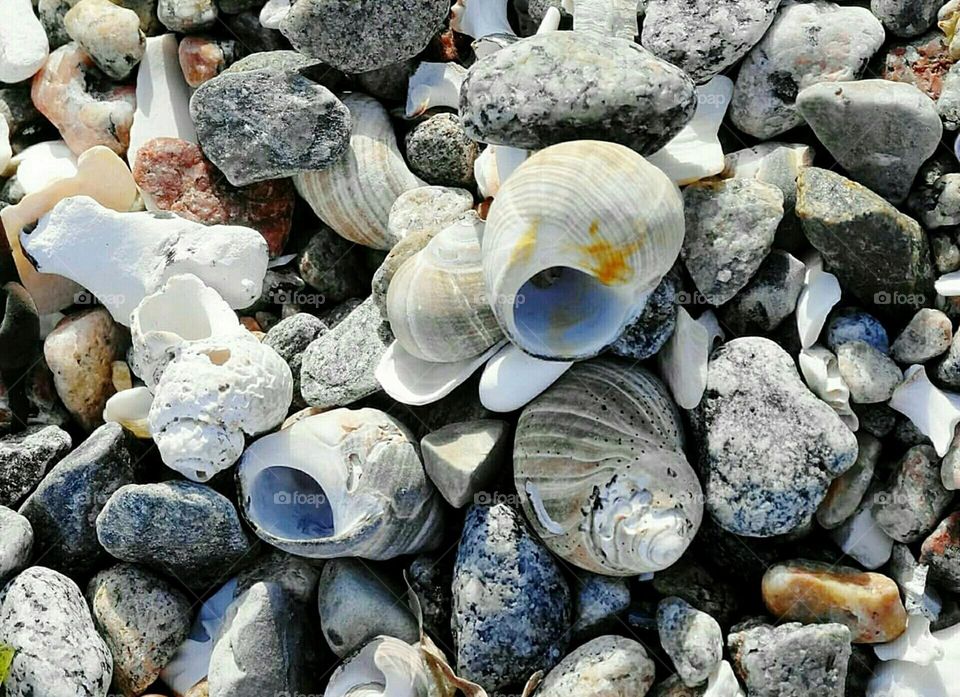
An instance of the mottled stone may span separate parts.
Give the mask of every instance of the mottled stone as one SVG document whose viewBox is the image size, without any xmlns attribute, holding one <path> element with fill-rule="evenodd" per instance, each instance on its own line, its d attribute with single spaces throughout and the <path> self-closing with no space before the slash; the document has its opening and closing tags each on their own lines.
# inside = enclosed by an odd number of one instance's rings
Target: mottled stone
<svg viewBox="0 0 960 697">
<path fill-rule="evenodd" d="M 890 349 L 888 335 L 882 323 L 872 315 L 854 308 L 845 308 L 834 313 L 831 317 L 827 326 L 826 337 L 826 345 L 832 352 L 836 353 L 841 345 L 849 341 L 863 341 L 869 344 L 882 353 L 888 354 Z"/>
<path fill-rule="evenodd" d="M 261 181 L 291 176 L 300 172 L 323 169 L 334 163 L 347 149 L 350 133 L 350 117 L 348 109 L 326 88 L 295 72 L 280 72 L 268 69 L 225 72 L 202 84 L 191 97 L 190 110 L 204 154 L 220 169 L 235 187 Z"/>
<path fill-rule="evenodd" d="M 648 155 L 660 149 L 688 123 L 695 112 L 696 96 L 693 81 L 680 70 L 627 40 L 587 33 L 553 32 L 528 38 L 481 59 L 471 67 L 460 91 L 460 116 L 467 134 L 477 141 L 528 149 L 538 149 L 564 141 L 595 139 L 620 143 Z"/>
<path fill-rule="evenodd" d="M 708 367 L 706 391 L 696 413 L 702 435 L 700 461 L 705 487 L 707 509 L 722 528 L 739 535 L 766 537 L 788 533 L 808 523 L 824 496 L 831 481 L 854 464 L 857 452 L 856 439 L 830 407 L 813 395 L 801 380 L 791 356 L 772 341 L 757 336 L 732 340 L 714 353 Z"/>
<path fill-rule="evenodd" d="M 48 37 L 50 52 L 70 42 L 70 38 L 64 26 L 63 20 L 66 13 L 80 0 L 39 0 L 36 9 L 38 18 Z"/>
<path fill-rule="evenodd" d="M 887 30 L 896 35 L 910 37 L 926 31 L 935 23 L 938 11 L 943 3 L 942 0 L 871 0 L 870 7 L 871 11 L 883 24 Z"/>
<path fill-rule="evenodd" d="M 794 311 L 804 284 L 805 266 L 801 261 L 786 252 L 774 249 L 765 258 L 752 278 L 721 310 L 721 319 L 736 335 L 744 335 L 770 332 L 777 328 Z"/>
<path fill-rule="evenodd" d="M 233 62 L 237 54 L 237 46 L 235 40 L 201 36 L 187 36 L 182 39 L 178 48 L 178 60 L 185 80 L 189 86 L 195 88 L 219 74 L 229 65 Z"/>
<path fill-rule="evenodd" d="M 475 141 L 468 137 L 458 116 L 443 112 L 430 117 L 415 126 L 406 136 L 406 150 L 407 162 L 414 173 L 430 184 L 452 186 L 475 186 L 474 163 L 479 154 L 479 146 Z"/>
<path fill-rule="evenodd" d="M 677 674 L 670 676 L 661 682 L 653 686 L 647 697 L 704 697 L 707 688 L 705 685 L 694 687 L 689 687 L 684 684 Z"/>
<path fill-rule="evenodd" d="M 930 579 L 944 589 L 955 593 L 960 591 L 960 512 L 954 512 L 942 520 L 922 544 L 919 562 L 929 566 Z"/>
<path fill-rule="evenodd" d="M 96 631 L 89 610 L 77 585 L 69 578 L 48 568 L 35 566 L 23 572 L 7 585 L 0 596 L 0 642 L 11 646 L 15 651 L 3 682 L 8 697 L 106 697 L 111 683 L 112 661 L 108 648 Z"/>
<path fill-rule="evenodd" d="M 450 9 L 448 0 L 396 0 L 387 4 L 371 0 L 305 0 L 295 4 L 281 22 L 280 30 L 299 52 L 315 57 L 336 68 L 348 72 L 360 73 L 377 69 L 416 56 L 441 29 Z"/>
<path fill-rule="evenodd" d="M 891 356 L 897 361 L 903 364 L 923 363 L 944 353 L 949 349 L 953 340 L 953 330 L 951 321 L 945 313 L 935 309 L 923 308 L 916 313 L 891 346 Z"/>
<path fill-rule="evenodd" d="M 804 118 L 796 111 L 795 101 L 798 93 L 808 85 L 827 80 L 856 80 L 866 66 L 868 60 L 882 45 L 886 34 L 881 24 L 866 8 L 841 6 L 826 2 L 789 3 L 780 8 L 771 28 L 760 42 L 749 52 L 741 65 L 730 108 L 730 119 L 740 130 L 762 139 L 768 139 L 801 124 Z"/>
<path fill-rule="evenodd" d="M 73 451 L 54 466 L 19 510 L 33 525 L 38 549 L 45 550 L 43 561 L 47 565 L 76 575 L 96 569 L 105 555 L 98 542 L 95 524 L 96 517 L 113 492 L 134 479 L 134 459 L 130 448 L 134 439 L 115 422 L 100 427 Z"/>
<path fill-rule="evenodd" d="M 429 434 L 420 441 L 424 467 L 427 474 L 450 505 L 460 508 L 473 500 L 476 493 L 491 485 L 500 473 L 508 456 L 511 443 L 508 438 L 510 431 L 509 424 L 503 421 L 491 419 L 487 420 L 453 423 Z"/>
<path fill-rule="evenodd" d="M 29 428 L 21 433 L 9 435 L 0 438 L 0 506 L 16 507 L 36 487 L 48 470 L 68 453 L 72 446 L 72 439 L 67 432 L 56 426 L 38 426 Z"/>
<path fill-rule="evenodd" d="M 617 616 L 627 610 L 631 601 L 631 594 L 626 579 L 618 577 L 610 577 L 579 570 L 576 573 L 576 583 L 574 587 L 574 613 L 572 634 L 575 641 L 594 637 L 606 632 L 615 631 L 620 624 Z"/>
<path fill-rule="evenodd" d="M 887 535 L 899 542 L 909 543 L 919 540 L 933 529 L 953 499 L 953 493 L 942 486 L 940 474 L 940 459 L 930 445 L 917 445 L 908 450 L 897 465 L 893 478 L 885 489 L 877 494 L 873 510 L 874 519 Z"/>
<path fill-rule="evenodd" d="M 683 192 L 686 230 L 681 256 L 698 289 L 710 304 L 719 305 L 730 300 L 747 284 L 771 249 L 776 231 L 783 214 L 783 196 L 779 188 L 755 179 L 742 178 L 696 183 L 685 188 Z"/>
<path fill-rule="evenodd" d="M 28 519 L 7 507 L 0 505 L 0 587 L 23 569 L 27 567 L 31 558 L 34 537 L 32 527 Z"/>
<path fill-rule="evenodd" d="M 856 340 L 844 342 L 837 350 L 838 370 L 850 393 L 850 399 L 857 403 L 876 403 L 888 401 L 903 378 L 902 371 L 892 359 L 871 345 L 863 341 Z"/>
<path fill-rule="evenodd" d="M 359 255 L 361 250 L 359 246 L 340 236 L 327 226 L 321 224 L 318 230 L 312 234 L 306 246 L 297 258 L 297 266 L 302 279 L 320 294 L 320 301 L 327 304 L 335 304 L 352 297 L 363 297 L 369 293 L 369 288 Z"/>
<path fill-rule="evenodd" d="M 309 344 L 328 330 L 328 326 L 322 321 L 313 315 L 306 313 L 297 313 L 280 321 L 268 330 L 263 340 L 264 344 L 274 349 L 287 363 L 290 367 L 294 382 L 294 401 L 298 404 L 303 403 L 300 391 L 300 377 L 303 354 Z"/>
<path fill-rule="evenodd" d="M 848 663 L 851 655 L 850 632 L 847 627 L 836 623 L 808 625 L 789 623 L 775 627 L 764 625 L 733 629 L 727 640 L 735 670 L 752 697 L 844 697 Z"/>
<path fill-rule="evenodd" d="M 145 35 L 140 29 L 140 19 L 134 11 L 120 6 L 108 0 L 81 0 L 64 15 L 64 26 L 69 35 L 93 60 L 104 73 L 113 79 L 121 80 L 127 77 L 142 58 L 145 50 Z"/>
<path fill-rule="evenodd" d="M 637 360 L 644 360 L 658 353 L 672 335 L 676 326 L 678 308 L 678 280 L 671 274 L 667 274 L 649 297 L 640 315 L 626 327 L 620 336 L 610 347 L 610 351 L 616 355 Z"/>
<path fill-rule="evenodd" d="M 939 144 L 943 128 L 934 102 L 917 88 L 911 85 L 885 80 L 862 80 L 848 83 L 822 82 L 803 89 L 797 96 L 796 107 L 822 143 L 852 178 L 896 204 L 904 200 L 920 167 L 934 152 Z"/>
<path fill-rule="evenodd" d="M 906 625 L 906 612 L 901 601 L 898 587 L 892 579 L 881 574 L 860 571 L 853 568 L 799 560 L 773 566 L 765 573 L 762 584 L 762 595 L 767 608 L 776 618 L 807 623 L 835 622 L 849 627 L 853 643 L 883 643 L 894 639 L 904 632 Z"/>
<path fill-rule="evenodd" d="M 641 697 L 647 693 L 654 680 L 655 666 L 643 645 L 636 640 L 614 635 L 605 635 L 587 642 L 570 653 L 545 676 L 536 693 L 540 697 L 584 697 L 588 696 L 623 697 Z"/>
<path fill-rule="evenodd" d="M 190 631 L 192 610 L 190 601 L 184 594 L 159 577 L 134 565 L 119 564 L 98 573 L 87 585 L 87 596 L 97 628 L 109 648 L 113 658 L 115 683 L 126 696 L 140 695 L 156 680 L 161 670 L 173 656 Z"/>
<path fill-rule="evenodd" d="M 145 143 L 138 151 L 133 176 L 140 189 L 151 197 L 157 208 L 174 212 L 183 217 L 210 225 L 220 224 L 240 225 L 258 230 L 266 238 L 271 256 L 281 255 L 291 228 L 295 198 L 294 187 L 288 179 L 276 179 L 239 187 L 232 186 L 204 155 L 198 145 L 176 138 L 156 138 Z"/>
<path fill-rule="evenodd" d="M 195 591 L 204 592 L 221 583 L 238 570 L 240 562 L 251 552 L 251 540 L 241 525 L 237 512 L 230 500 L 205 485 L 178 480 L 169 482 L 125 485 L 114 493 L 96 518 L 96 533 L 100 543 L 113 557 L 127 562 L 143 564 L 175 579 Z"/>
<path fill-rule="evenodd" d="M 428 554 L 420 554 L 412 560 L 406 570 L 406 579 L 411 589 L 418 597 L 423 616 L 424 628 L 432 637 L 446 637 L 451 630 L 452 582 L 452 564 L 446 564 L 447 560 Z"/>
<path fill-rule="evenodd" d="M 943 79 L 941 92 L 937 104 L 937 110 L 947 130 L 956 131 L 960 126 L 960 65 L 952 64 Z"/>
<path fill-rule="evenodd" d="M 872 481 L 875 469 L 881 453 L 881 443 L 877 438 L 869 433 L 862 431 L 856 434 L 858 449 L 857 459 L 852 467 L 833 481 L 816 513 L 817 522 L 823 527 L 829 529 L 837 527 L 855 513 Z"/>
<path fill-rule="evenodd" d="M 218 12 L 214 0 L 158 0 L 157 15 L 160 22 L 171 31 L 185 33 L 203 30 L 213 26 L 217 19 Z"/>
<path fill-rule="evenodd" d="M 263 27 L 259 21 L 259 12 L 245 11 L 234 15 L 228 15 L 221 18 L 231 34 L 245 50 L 250 51 L 253 56 L 259 53 L 290 49 L 289 43 L 280 31 Z"/>
<path fill-rule="evenodd" d="M 720 626 L 710 615 L 695 608 L 681 598 L 669 597 L 660 601 L 657 610 L 657 623 L 660 640 L 664 649 L 671 659 L 681 679 L 689 686 L 694 686 L 704 683 L 723 657 L 723 636 Z"/>
<path fill-rule="evenodd" d="M 880 75 L 883 79 L 914 85 L 934 100 L 938 100 L 942 92 L 944 79 L 953 61 L 949 54 L 949 44 L 941 31 L 935 30 L 914 40 L 891 43 L 884 56 Z"/>
<path fill-rule="evenodd" d="M 860 429 L 878 438 L 883 438 L 889 435 L 896 425 L 897 413 L 886 404 L 876 404 L 874 405 L 856 405 L 854 410 L 860 420 Z"/>
<path fill-rule="evenodd" d="M 797 212 L 808 240 L 822 253 L 827 270 L 835 274 L 843 287 L 864 302 L 883 308 L 888 313 L 901 314 L 933 298 L 933 272 L 926 235 L 916 221 L 900 212 L 884 199 L 866 188 L 834 172 L 810 166 L 799 175 Z"/>
<path fill-rule="evenodd" d="M 957 333 L 951 342 L 949 349 L 943 359 L 939 361 L 936 371 L 936 380 L 949 388 L 960 389 L 960 333 Z"/>
<path fill-rule="evenodd" d="M 497 691 L 506 686 L 525 682 L 534 671 L 551 669 L 563 657 L 571 616 L 571 603 L 568 585 L 554 559 L 529 530 L 520 513 L 508 505 L 499 503 L 491 506 L 474 505 L 468 509 L 458 550 L 453 583 L 453 633 L 456 646 L 456 675 L 481 684 L 487 691 Z"/>
</svg>

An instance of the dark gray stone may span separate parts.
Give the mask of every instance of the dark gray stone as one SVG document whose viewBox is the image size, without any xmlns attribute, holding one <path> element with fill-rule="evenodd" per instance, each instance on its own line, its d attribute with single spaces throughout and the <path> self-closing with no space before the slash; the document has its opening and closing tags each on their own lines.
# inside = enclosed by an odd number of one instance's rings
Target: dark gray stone
<svg viewBox="0 0 960 697">
<path fill-rule="evenodd" d="M 17 507 L 42 479 L 46 472 L 70 451 L 73 441 L 67 432 L 56 426 L 34 426 L 21 433 L 0 438 L 0 506 Z"/>
<path fill-rule="evenodd" d="M 950 388 L 960 388 L 960 332 L 954 335 L 949 349 L 944 357 L 938 364 L 936 370 L 936 377 L 937 381 Z"/>
<path fill-rule="evenodd" d="M 369 294 L 370 289 L 362 274 L 362 263 L 359 256 L 360 248 L 355 244 L 338 235 L 328 227 L 322 226 L 312 236 L 298 258 L 297 263 L 300 274 L 304 281 L 319 293 L 318 303 L 336 304 L 352 297 L 363 297 Z"/>
<path fill-rule="evenodd" d="M 936 20 L 938 11 L 943 4 L 943 0 L 870 0 L 870 10 L 883 24 L 886 29 L 896 36 L 905 37 L 912 37 L 921 34 L 931 28 Z"/>
<path fill-rule="evenodd" d="M 745 335 L 770 332 L 776 329 L 780 323 L 794 312 L 804 283 L 805 267 L 801 261 L 784 251 L 772 250 L 763 261 L 753 277 L 721 310 L 722 322 L 738 335 Z"/>
<path fill-rule="evenodd" d="M 406 136 L 406 149 L 407 161 L 413 173 L 432 185 L 460 186 L 469 187 L 475 186 L 474 163 L 479 154 L 479 145 L 467 135 L 457 115 L 446 113 L 441 113 L 430 117 L 415 126 Z"/>
<path fill-rule="evenodd" d="M 121 487 L 134 481 L 134 459 L 131 452 L 132 436 L 116 423 L 108 423 L 98 428 L 80 445 L 50 470 L 33 493 L 27 498 L 20 511 L 33 525 L 37 551 L 43 553 L 43 561 L 47 566 L 74 574 L 82 574 L 96 569 L 105 555 L 97 539 L 95 520 L 111 495 Z"/>
<path fill-rule="evenodd" d="M 29 521 L 23 516 L 7 507 L 0 505 L 0 586 L 28 565 L 31 557 L 33 545 L 33 531 Z"/>
<path fill-rule="evenodd" d="M 892 359 L 866 342 L 857 340 L 845 342 L 837 349 L 838 366 L 841 376 L 849 389 L 851 401 L 858 403 L 878 403 L 888 401 L 903 378 L 902 372 Z"/>
<path fill-rule="evenodd" d="M 234 186 L 242 186 L 256 182 L 291 176 L 304 171 L 324 169 L 338 160 L 348 147 L 351 124 L 349 110 L 326 88 L 297 73 L 261 69 L 224 73 L 203 83 L 194 93 L 190 101 L 190 110 L 204 155 L 214 163 Z"/>
<path fill-rule="evenodd" d="M 701 432 L 700 459 L 708 510 L 721 527 L 735 534 L 753 537 L 767 537 L 789 533 L 807 524 L 825 495 L 830 482 L 853 465 L 857 455 L 857 441 L 830 406 L 815 397 L 801 380 L 792 357 L 771 340 L 758 337 L 744 337 L 728 342 L 714 353 L 709 364 L 706 391 L 698 407 L 697 420 Z"/>
<path fill-rule="evenodd" d="M 945 590 L 955 593 L 960 592 L 960 512 L 955 512 L 942 520 L 922 544 L 919 562 L 929 566 L 930 579 Z"/>
<path fill-rule="evenodd" d="M 858 446 L 858 456 L 853 466 L 833 481 L 825 498 L 816 512 L 817 521 L 824 529 L 831 529 L 839 526 L 856 512 L 873 480 L 875 469 L 881 453 L 881 443 L 876 437 L 861 429 L 856 435 Z"/>
<path fill-rule="evenodd" d="M 565 653 L 571 618 L 571 603 L 569 587 L 553 557 L 533 536 L 519 512 L 508 505 L 499 503 L 492 506 L 472 505 L 467 512 L 454 570 L 452 627 L 456 648 L 456 671 L 459 676 L 478 683 L 488 691 L 495 691 L 512 684 L 523 684 L 536 670 L 548 670 L 558 663 Z"/>
<path fill-rule="evenodd" d="M 565 141 L 594 139 L 618 142 L 646 155 L 657 151 L 677 134 L 693 116 L 697 102 L 694 83 L 685 73 L 635 44 L 622 39 L 575 32 L 554 32 L 527 38 L 477 61 L 470 69 L 460 91 L 460 116 L 467 134 L 477 141 L 528 149 L 538 149 Z"/>
<path fill-rule="evenodd" d="M 656 354 L 671 337 L 676 326 L 678 280 L 671 274 L 667 274 L 661 281 L 649 298 L 641 314 L 627 326 L 621 335 L 610 347 L 610 351 L 616 355 L 637 360 L 644 360 Z"/>
<path fill-rule="evenodd" d="M 854 411 L 859 418 L 860 429 L 878 438 L 883 438 L 890 434 L 896 426 L 897 414 L 888 404 L 875 404 L 873 405 L 854 405 Z"/>
<path fill-rule="evenodd" d="M 328 330 L 327 326 L 322 320 L 311 314 L 300 312 L 278 322 L 268 330 L 263 340 L 264 344 L 274 349 L 287 363 L 291 369 L 294 383 L 294 404 L 301 406 L 305 406 L 300 389 L 300 377 L 303 354 L 309 344 Z"/>
<path fill-rule="evenodd" d="M 940 472 L 940 459 L 932 446 L 918 445 L 909 449 L 903 456 L 897 466 L 893 476 L 885 489 L 877 492 L 872 508 L 873 516 L 878 526 L 890 537 L 899 542 L 910 543 L 917 541 L 932 531 L 952 501 L 955 494 L 942 486 Z"/>
<path fill-rule="evenodd" d="M 673 663 L 682 681 L 689 686 L 695 686 L 704 683 L 717 665 L 723 658 L 723 634 L 717 621 L 708 614 L 697 609 L 679 597 L 668 597 L 659 602 L 657 610 L 657 624 L 661 644 Z"/>
<path fill-rule="evenodd" d="M 940 310 L 925 308 L 916 313 L 891 346 L 890 354 L 898 363 L 907 364 L 923 363 L 944 353 L 949 349 L 953 340 L 953 328 L 949 317 Z"/>
</svg>

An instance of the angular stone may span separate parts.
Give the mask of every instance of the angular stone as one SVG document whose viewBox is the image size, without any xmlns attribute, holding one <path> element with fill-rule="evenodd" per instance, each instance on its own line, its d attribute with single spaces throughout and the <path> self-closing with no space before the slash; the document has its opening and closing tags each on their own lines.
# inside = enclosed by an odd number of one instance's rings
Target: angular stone
<svg viewBox="0 0 960 697">
<path fill-rule="evenodd" d="M 906 627 L 906 615 L 896 583 L 887 576 L 843 566 L 832 566 L 816 562 L 798 561 L 774 565 L 765 573 L 762 584 L 762 595 L 766 607 L 776 618 L 807 623 L 837 623 L 849 627 L 853 643 L 882 643 L 891 641 L 901 635 Z"/>
<path fill-rule="evenodd" d="M 641 47 L 626 40 L 586 33 L 554 32 L 527 38 L 481 59 L 471 67 L 460 91 L 460 116 L 468 135 L 478 141 L 526 149 L 538 149 L 564 141 L 592 139 L 613 141 L 630 147 L 643 154 L 652 154 L 668 143 L 692 118 L 697 104 L 694 82 L 676 67 L 659 59 Z"/>
<path fill-rule="evenodd" d="M 33 548 L 33 531 L 29 521 L 23 516 L 7 507 L 0 505 L 0 587 L 29 564 Z"/>
<path fill-rule="evenodd" d="M 953 330 L 952 323 L 948 316 L 940 310 L 925 308 L 917 312 L 891 346 L 891 356 L 901 364 L 910 364 L 923 363 L 944 353 L 949 349 L 953 340 Z"/>
<path fill-rule="evenodd" d="M 850 399 L 857 403 L 878 403 L 888 401 L 903 378 L 902 372 L 893 360 L 866 342 L 857 340 L 843 343 L 837 350 L 838 370 L 850 392 Z"/>
<path fill-rule="evenodd" d="M 855 513 L 872 481 L 876 465 L 881 453 L 881 443 L 876 437 L 862 430 L 856 434 L 858 449 L 857 459 L 852 467 L 832 482 L 816 514 L 817 522 L 823 527 L 829 529 L 837 527 Z"/>
<path fill-rule="evenodd" d="M 906 198 L 919 168 L 938 148 L 943 128 L 934 102 L 915 86 L 885 80 L 863 80 L 849 83 L 822 82 L 803 89 L 796 98 L 796 107 L 822 143 L 852 178 L 894 203 L 899 203 Z"/>
<path fill-rule="evenodd" d="M 661 643 L 684 683 L 691 687 L 704 683 L 723 657 L 723 636 L 719 624 L 708 614 L 698 610 L 679 597 L 669 597 L 660 601 L 657 610 L 657 625 Z"/>
<path fill-rule="evenodd" d="M 610 347 L 610 351 L 616 355 L 637 360 L 644 360 L 658 353 L 670 338 L 676 328 L 678 308 L 678 281 L 671 273 L 664 277 L 648 299 L 641 314 L 625 328 L 622 334 Z"/>
<path fill-rule="evenodd" d="M 451 506 L 461 508 L 474 499 L 475 494 L 493 483 L 503 466 L 510 444 L 508 437 L 510 431 L 509 424 L 503 421 L 490 419 L 479 421 L 452 423 L 425 436 L 420 442 L 425 471 Z"/>
<path fill-rule="evenodd" d="M 99 68 L 112 79 L 121 80 L 127 77 L 142 58 L 145 48 L 145 37 L 140 28 L 140 19 L 136 13 L 107 0 L 80 0 L 64 17 L 64 27 L 70 36 L 94 61 Z"/>
<path fill-rule="evenodd" d="M 22 432 L 0 438 L 0 506 L 17 507 L 42 479 L 46 472 L 69 452 L 72 446 L 72 439 L 67 432 L 56 426 L 33 426 Z"/>
<path fill-rule="evenodd" d="M 764 259 L 756 273 L 738 293 L 721 308 L 722 322 L 738 335 L 772 332 L 795 310 L 804 283 L 805 267 L 803 263 L 788 253 L 774 248 Z"/>
<path fill-rule="evenodd" d="M 879 527 L 889 536 L 898 542 L 909 543 L 919 540 L 933 529 L 953 499 L 953 492 L 943 488 L 940 473 L 940 459 L 931 445 L 918 445 L 909 449 L 901 459 L 895 470 L 895 476 L 884 490 L 877 493 L 873 509 L 873 515 Z"/>
<path fill-rule="evenodd" d="M 618 615 L 626 611 L 631 603 L 631 594 L 625 578 L 611 577 L 578 570 L 576 575 L 577 581 L 575 588 L 573 634 L 575 642 L 586 638 L 590 638 L 606 632 L 614 631 L 619 623 Z"/>
<path fill-rule="evenodd" d="M 960 592 L 960 512 L 954 512 L 942 520 L 935 529 L 923 542 L 919 559 L 919 563 L 928 565 L 931 580 L 944 589 L 954 593 Z"/>
</svg>

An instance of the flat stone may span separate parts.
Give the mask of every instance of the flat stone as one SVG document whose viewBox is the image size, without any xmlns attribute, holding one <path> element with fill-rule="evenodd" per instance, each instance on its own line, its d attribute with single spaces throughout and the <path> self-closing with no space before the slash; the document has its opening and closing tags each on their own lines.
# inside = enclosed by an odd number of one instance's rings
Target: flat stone
<svg viewBox="0 0 960 697">
<path fill-rule="evenodd" d="M 671 337 L 677 324 L 678 302 L 678 281 L 673 275 L 669 274 L 664 277 L 648 299 L 641 314 L 625 328 L 622 334 L 610 347 L 610 351 L 616 355 L 637 360 L 644 360 L 653 356 L 659 352 Z"/>
<path fill-rule="evenodd" d="M 795 310 L 804 283 L 805 267 L 802 262 L 787 252 L 774 249 L 766 256 L 755 274 L 741 290 L 721 308 L 720 314 L 724 325 L 729 327 L 736 335 L 743 335 L 772 332 Z"/>
<path fill-rule="evenodd" d="M 960 512 L 955 512 L 941 520 L 935 529 L 923 542 L 920 553 L 919 562 L 929 566 L 930 579 L 939 586 L 953 593 L 960 592 Z"/>
<path fill-rule="evenodd" d="M 878 526 L 889 536 L 898 542 L 911 543 L 920 540 L 934 528 L 953 499 L 953 492 L 943 488 L 940 475 L 940 459 L 931 445 L 917 445 L 910 448 L 895 467 L 893 476 L 887 487 L 878 493 L 872 511 Z"/>
<path fill-rule="evenodd" d="M 134 479 L 134 458 L 130 448 L 134 439 L 115 423 L 102 425 L 74 450 L 53 467 L 20 508 L 20 513 L 31 521 L 38 549 L 45 550 L 43 561 L 47 565 L 76 575 L 97 569 L 106 555 L 97 540 L 96 517 L 112 493 Z"/>
<path fill-rule="evenodd" d="M 875 469 L 881 453 L 881 443 L 876 437 L 865 431 L 859 431 L 856 435 L 858 446 L 857 459 L 852 467 L 832 482 L 825 497 L 816 513 L 817 522 L 824 528 L 829 529 L 837 527 L 855 513 L 872 482 Z"/>
<path fill-rule="evenodd" d="M 479 421 L 453 423 L 429 434 L 420 441 L 425 471 L 448 503 L 456 508 L 461 508 L 474 499 L 475 494 L 493 483 L 502 468 L 510 446 L 509 436 L 510 426 L 504 421 L 490 419 Z"/>
<path fill-rule="evenodd" d="M 940 310 L 925 308 L 916 313 L 891 346 L 891 355 L 898 363 L 911 364 L 923 363 L 944 353 L 950 348 L 953 340 L 953 330 L 952 323 L 948 316 Z"/>
<path fill-rule="evenodd" d="M 879 49 L 885 38 L 883 26 L 866 8 L 841 6 L 831 3 L 819 2 L 787 4 L 779 10 L 771 28 L 764 37 L 747 55 L 741 65 L 730 109 L 730 119 L 739 129 L 760 139 L 769 139 L 804 122 L 796 108 L 795 101 L 799 92 L 809 85 L 826 80 L 856 80 L 873 54 Z"/>
<path fill-rule="evenodd" d="M 671 659 L 678 674 L 685 684 L 692 687 L 706 682 L 710 674 L 723 658 L 723 635 L 720 627 L 716 620 L 706 613 L 698 610 L 679 597 L 669 597 L 660 601 L 657 610 L 657 625 L 661 644 Z"/>
<path fill-rule="evenodd" d="M 908 37 L 923 33 L 932 27 L 936 20 L 939 9 L 944 3 L 940 0 L 871 0 L 870 7 L 871 12 L 881 21 L 886 29 L 895 35 Z"/>
<path fill-rule="evenodd" d="M 901 602 L 898 586 L 892 579 L 881 574 L 860 571 L 853 568 L 800 560 L 773 566 L 764 575 L 762 586 L 763 599 L 768 609 L 776 618 L 807 623 L 837 623 L 849 627 L 853 643 L 882 643 L 891 641 L 901 635 L 906 627 L 906 612 Z"/>
<path fill-rule="evenodd" d="M 64 27 L 72 39 L 89 54 L 99 68 L 112 79 L 121 80 L 127 77 L 142 58 L 145 48 L 145 37 L 140 28 L 140 19 L 134 11 L 122 7 L 107 0 L 81 0 L 64 15 Z"/>
<path fill-rule="evenodd" d="M 614 141 L 644 154 L 652 154 L 668 143 L 694 116 L 696 99 L 694 82 L 680 70 L 630 41 L 586 33 L 552 32 L 524 39 L 481 59 L 472 65 L 460 91 L 460 117 L 468 135 L 477 141 L 526 149 L 538 149 L 565 141 L 590 139 Z"/>
<path fill-rule="evenodd" d="M 681 256 L 698 289 L 711 304 L 720 305 L 734 297 L 747 283 L 770 251 L 778 225 L 783 215 L 783 195 L 777 187 L 754 179 L 742 178 L 696 183 L 685 188 L 683 194 L 686 229 Z"/>
<path fill-rule="evenodd" d="M 843 380 L 850 392 L 850 399 L 857 403 L 878 403 L 888 401 L 903 378 L 902 372 L 892 359 L 864 341 L 845 341 L 837 350 L 838 369 Z"/>
<path fill-rule="evenodd" d="M 905 200 L 920 166 L 936 151 L 943 129 L 934 101 L 912 85 L 884 80 L 862 80 L 848 83 L 822 82 L 803 89 L 796 98 L 796 107 L 822 143 L 852 178 L 894 203 Z"/>
<path fill-rule="evenodd" d="M 4 584 L 11 578 L 28 566 L 32 555 L 34 538 L 32 527 L 27 519 L 10 508 L 0 505 L 0 584 Z"/>
<path fill-rule="evenodd" d="M 21 433 L 9 435 L 0 438 L 0 506 L 15 507 L 36 487 L 48 470 L 70 452 L 72 445 L 72 439 L 68 433 L 59 427 L 38 425 L 30 427 Z"/>
<path fill-rule="evenodd" d="M 583 697 L 587 695 L 622 695 L 641 696 L 647 693 L 654 680 L 654 663 L 641 643 L 632 639 L 613 635 L 606 635 L 585 643 L 570 653 L 544 677 L 535 693 L 541 697 Z"/>
</svg>

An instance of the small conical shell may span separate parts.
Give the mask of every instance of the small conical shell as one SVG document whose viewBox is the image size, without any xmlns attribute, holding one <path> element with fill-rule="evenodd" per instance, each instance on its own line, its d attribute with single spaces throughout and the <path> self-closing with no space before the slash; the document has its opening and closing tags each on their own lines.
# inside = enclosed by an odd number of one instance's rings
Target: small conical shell
<svg viewBox="0 0 960 697">
<path fill-rule="evenodd" d="M 700 483 L 683 453 L 680 417 L 663 384 L 644 369 L 604 359 L 578 364 L 522 411 L 517 427 L 514 450 L 514 480 L 525 514 L 545 543 L 557 555 L 583 569 L 607 575 L 626 576 L 659 571 L 675 563 L 693 539 L 702 520 L 703 501 Z"/>
<path fill-rule="evenodd" d="M 445 363 L 463 360 L 481 354 L 502 338 L 502 333 L 487 301 L 481 264 L 481 251 L 478 236 L 484 225 L 478 218 L 466 218 L 449 226 L 439 233 L 420 251 L 401 265 L 392 279 L 387 292 L 387 315 L 394 335 L 402 347 L 413 356 L 427 361 Z"/>
<path fill-rule="evenodd" d="M 600 141 L 574 141 L 548 147 L 527 159 L 501 187 L 490 210 L 482 242 L 484 275 L 491 305 L 506 336 L 527 353 L 549 359 L 577 359 L 596 355 L 620 335 L 624 327 L 642 311 L 646 291 L 652 290 L 677 259 L 684 235 L 683 203 L 677 188 L 662 171 L 625 146 Z"/>
<path fill-rule="evenodd" d="M 387 112 L 374 98 L 358 93 L 343 96 L 343 102 L 350 110 L 352 125 L 350 144 L 344 156 L 329 168 L 296 175 L 294 181 L 297 191 L 311 206 L 318 217 L 344 238 L 362 245 L 387 251 L 398 241 L 389 234 L 387 224 L 392 205 L 404 191 L 426 185 L 409 170 L 397 146 L 396 138 Z"/>
</svg>

